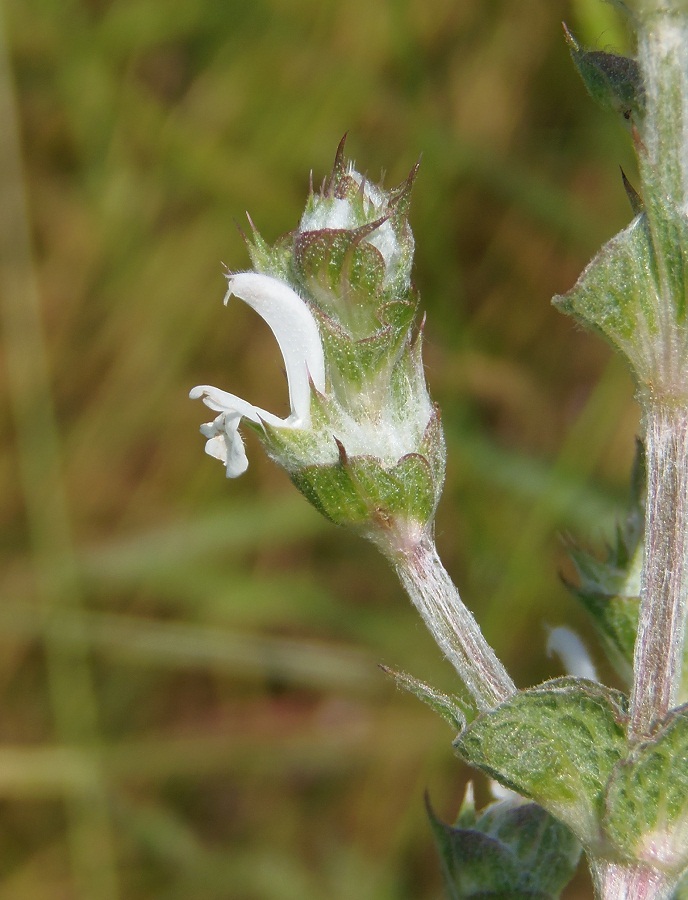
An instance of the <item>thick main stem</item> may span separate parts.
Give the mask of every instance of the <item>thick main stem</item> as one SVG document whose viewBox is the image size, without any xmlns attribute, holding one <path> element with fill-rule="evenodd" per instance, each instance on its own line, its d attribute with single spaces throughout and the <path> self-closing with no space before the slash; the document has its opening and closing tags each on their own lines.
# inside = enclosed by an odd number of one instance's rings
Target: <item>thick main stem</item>
<svg viewBox="0 0 688 900">
<path fill-rule="evenodd" d="M 688 3 L 684 0 L 647 0 L 640 13 L 638 33 L 638 57 L 641 66 L 646 97 L 644 118 L 641 127 L 643 150 L 640 161 L 642 171 L 645 158 L 652 170 L 652 178 L 662 195 L 670 200 L 676 207 L 685 211 L 688 204 Z"/>
<path fill-rule="evenodd" d="M 645 408 L 645 434 L 647 481 L 647 497 L 644 559 L 638 636 L 636 641 L 629 735 L 634 740 L 651 735 L 655 723 L 663 718 L 677 702 L 681 676 L 688 590 L 688 410 L 680 406 L 652 403 Z"/>
<path fill-rule="evenodd" d="M 675 887 L 675 880 L 656 870 L 642 865 L 622 865 L 605 861 L 591 863 L 592 874 L 597 896 L 611 900 L 667 900 L 672 894 Z"/>
<path fill-rule="evenodd" d="M 516 692 L 516 687 L 501 662 L 485 639 L 475 618 L 463 602 L 456 587 L 442 564 L 431 537 L 425 536 L 402 553 L 389 554 L 406 591 L 442 650 L 454 667 L 481 710 L 493 708 Z"/>
<path fill-rule="evenodd" d="M 672 272 L 682 259 L 683 249 L 675 244 L 681 232 L 666 231 L 666 216 L 684 215 L 688 209 L 688 10 L 687 0 L 641 0 L 638 23 L 638 53 L 646 96 L 639 161 L 648 203 L 647 214 L 656 252 L 658 284 L 657 309 L 659 355 L 652 380 L 643 399 L 647 476 L 646 526 L 639 630 L 636 642 L 629 739 L 649 737 L 655 724 L 676 704 L 681 675 L 688 594 L 687 526 L 688 452 L 688 362 L 685 358 L 685 342 L 679 317 L 686 300 Z"/>
<path fill-rule="evenodd" d="M 645 113 L 637 123 L 639 164 L 643 185 L 646 220 L 654 247 L 656 297 L 652 297 L 656 329 L 649 359 L 652 372 L 641 391 L 645 437 L 647 481 L 644 553 L 639 622 L 635 650 L 628 736 L 630 742 L 651 738 L 656 726 L 678 702 L 683 659 L 688 595 L 688 363 L 686 357 L 685 292 L 680 274 L 683 268 L 682 228 L 668 228 L 668 223 L 688 213 L 688 0 L 637 0 L 638 54 L 645 91 Z M 604 900 L 663 900 L 672 896 L 679 875 L 671 875 L 640 859 L 633 864 L 591 859 L 596 895 Z"/>
</svg>

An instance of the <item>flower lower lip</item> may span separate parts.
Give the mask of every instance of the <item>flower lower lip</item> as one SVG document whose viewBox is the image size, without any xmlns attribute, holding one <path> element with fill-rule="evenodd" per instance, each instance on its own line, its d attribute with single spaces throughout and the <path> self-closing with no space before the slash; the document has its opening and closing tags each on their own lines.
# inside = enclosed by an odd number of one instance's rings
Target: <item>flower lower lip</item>
<svg viewBox="0 0 688 900">
<path fill-rule="evenodd" d="M 202 399 L 206 406 L 216 412 L 236 415 L 247 418 L 257 424 L 264 422 L 275 425 L 283 425 L 284 421 L 275 415 L 252 404 L 235 395 L 209 385 L 200 385 L 193 388 L 189 394 L 190 399 Z"/>
</svg>

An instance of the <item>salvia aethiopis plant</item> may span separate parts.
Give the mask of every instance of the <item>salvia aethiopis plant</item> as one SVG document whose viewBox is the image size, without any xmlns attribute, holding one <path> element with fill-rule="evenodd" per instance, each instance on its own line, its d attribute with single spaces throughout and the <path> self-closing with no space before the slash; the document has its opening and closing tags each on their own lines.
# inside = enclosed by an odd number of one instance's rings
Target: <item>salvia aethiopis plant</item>
<svg viewBox="0 0 688 900">
<path fill-rule="evenodd" d="M 311 192 L 298 228 L 270 248 L 255 230 L 248 240 L 254 271 L 229 274 L 226 300 L 235 295 L 256 310 L 272 329 L 283 357 L 288 381 L 291 412 L 284 420 L 225 391 L 205 385 L 194 388 L 190 396 L 202 399 L 218 416 L 203 428 L 207 452 L 224 462 L 228 477 L 238 477 L 248 466 L 239 427 L 242 422 L 256 431 L 269 455 L 287 471 L 294 484 L 319 511 L 336 524 L 348 526 L 374 542 L 393 563 L 423 618 L 465 684 L 476 709 L 489 709 L 516 690 L 441 564 L 433 543 L 433 523 L 444 480 L 445 449 L 439 413 L 428 393 L 422 359 L 422 329 L 417 320 L 418 299 L 411 281 L 414 242 L 407 217 L 415 169 L 404 184 L 388 193 L 370 183 L 345 160 L 342 141 L 332 173 L 319 193 Z"/>
<path fill-rule="evenodd" d="M 443 485 L 445 454 L 439 411 L 429 397 L 422 361 L 422 325 L 411 275 L 414 243 L 407 217 L 415 170 L 400 187 L 387 192 L 365 180 L 346 159 L 341 143 L 332 173 L 318 193 L 312 190 L 298 228 L 270 247 L 254 229 L 248 240 L 253 270 L 229 274 L 227 296 L 242 299 L 264 317 L 279 345 L 288 378 L 290 413 L 283 419 L 219 388 L 202 385 L 191 391 L 217 414 L 203 429 L 208 454 L 222 461 L 230 478 L 243 474 L 248 464 L 240 429 L 250 428 L 307 499 L 330 520 L 371 540 L 390 561 L 408 594 L 460 679 L 456 695 L 448 696 L 404 673 L 391 672 L 398 684 L 419 696 L 456 729 L 454 748 L 460 759 L 494 779 L 497 801 L 477 813 L 469 790 L 454 825 L 443 824 L 428 807 L 450 898 L 555 898 L 572 878 L 582 848 L 587 856 L 597 896 L 606 900 L 688 897 L 688 703 L 688 676 L 684 673 L 688 554 L 688 0 L 637 0 L 633 6 L 616 1 L 636 34 L 635 58 L 584 48 L 567 28 L 566 37 L 574 63 L 591 95 L 624 123 L 637 152 L 639 180 L 636 188 L 624 177 L 633 217 L 629 225 L 603 247 L 568 293 L 554 299 L 557 307 L 606 339 L 629 363 L 642 413 L 642 429 L 633 480 L 634 507 L 603 559 L 572 548 L 579 581 L 570 587 L 593 619 L 622 689 L 600 685 L 592 669 L 518 691 L 443 567 L 433 541 L 433 521 Z M 552 639 L 563 658 L 576 659 L 576 638 L 562 630 Z"/>
</svg>

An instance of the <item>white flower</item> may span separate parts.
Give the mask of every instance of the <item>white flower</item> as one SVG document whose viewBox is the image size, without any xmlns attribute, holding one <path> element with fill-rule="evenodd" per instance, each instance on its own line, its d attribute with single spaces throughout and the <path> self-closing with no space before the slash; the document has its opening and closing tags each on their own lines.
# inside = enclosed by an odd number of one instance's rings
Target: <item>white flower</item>
<svg viewBox="0 0 688 900">
<path fill-rule="evenodd" d="M 550 629 L 546 647 L 548 656 L 557 655 L 562 663 L 567 675 L 599 682 L 600 680 L 593 662 L 583 641 L 574 631 L 564 626 L 560 626 Z"/>
<path fill-rule="evenodd" d="M 202 399 L 209 408 L 219 413 L 215 421 L 201 426 L 201 431 L 207 439 L 206 452 L 226 464 L 227 477 L 237 477 L 247 470 L 248 461 L 238 429 L 243 417 L 253 422 L 302 429 L 309 428 L 310 422 L 311 384 L 321 393 L 325 390 L 325 366 L 322 342 L 316 321 L 305 303 L 288 285 L 276 278 L 252 272 L 229 275 L 225 305 L 232 295 L 242 299 L 264 319 L 274 334 L 283 357 L 288 383 L 291 413 L 284 420 L 234 395 L 208 385 L 197 386 L 189 393 L 192 399 Z"/>
</svg>

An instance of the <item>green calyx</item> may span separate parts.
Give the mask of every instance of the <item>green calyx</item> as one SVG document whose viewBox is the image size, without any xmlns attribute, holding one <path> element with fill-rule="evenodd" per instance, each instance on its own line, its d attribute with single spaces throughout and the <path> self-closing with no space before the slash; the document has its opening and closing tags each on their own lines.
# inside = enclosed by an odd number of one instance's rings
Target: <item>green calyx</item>
<svg viewBox="0 0 688 900">
<path fill-rule="evenodd" d="M 311 425 L 307 430 L 263 424 L 259 433 L 270 456 L 288 471 L 294 484 L 321 513 L 334 523 L 355 528 L 365 536 L 383 542 L 409 527 L 425 529 L 432 523 L 443 487 L 445 470 L 445 447 L 439 411 L 430 401 L 423 377 L 420 334 L 412 342 L 407 339 L 401 348 L 392 348 L 391 356 L 368 346 L 369 360 L 344 337 L 336 354 L 325 336 L 326 358 L 330 361 L 328 389 L 324 395 L 312 390 Z"/>
<path fill-rule="evenodd" d="M 534 803 L 520 802 L 518 798 L 493 803 L 481 811 L 476 813 L 470 785 L 455 824 L 451 826 L 441 821 L 428 803 L 428 813 L 436 845 L 440 855 L 446 891 L 451 900 L 466 900 L 482 898 L 507 898 L 516 900 L 555 900 L 574 875 L 580 855 L 580 844 L 568 829 Z"/>
<path fill-rule="evenodd" d="M 412 523 L 425 529 L 432 522 L 443 484 L 443 469 L 433 465 L 433 460 L 443 457 L 443 445 L 436 446 L 441 437 L 438 414 L 435 410 L 418 453 L 408 453 L 392 465 L 385 465 L 376 457 L 363 455 L 349 457 L 343 444 L 338 442 L 339 460 L 335 465 L 306 465 L 290 473 L 294 484 L 318 510 L 335 524 L 353 527 L 365 536 L 375 540 L 393 539 L 395 533 Z"/>
</svg>

